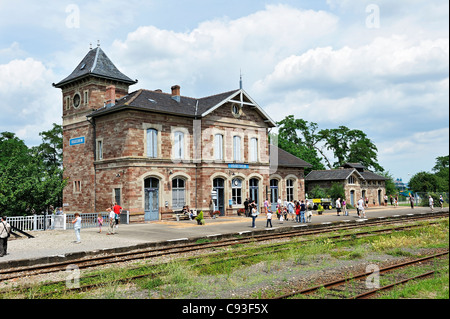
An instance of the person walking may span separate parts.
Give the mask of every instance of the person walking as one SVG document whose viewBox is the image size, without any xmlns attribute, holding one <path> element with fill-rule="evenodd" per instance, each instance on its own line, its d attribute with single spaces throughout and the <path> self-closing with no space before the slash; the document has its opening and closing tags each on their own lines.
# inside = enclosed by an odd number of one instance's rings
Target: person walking
<svg viewBox="0 0 450 319">
<path fill-rule="evenodd" d="M 272 224 L 272 213 L 269 209 L 268 212 L 266 216 L 266 228 L 268 228 L 270 224 L 270 229 L 271 228 L 273 227 Z"/>
<path fill-rule="evenodd" d="M 365 217 L 365 210 L 364 203 L 365 205 L 363 198 L 361 197 L 358 202 L 357 205 L 358 205 L 359 217 L 363 216 L 364 219 Z"/>
<path fill-rule="evenodd" d="M 11 227 L 7 220 L 6 216 L 2 216 L 0 222 L 0 257 L 2 257 L 7 254 L 7 242 L 11 232 Z"/>
<path fill-rule="evenodd" d="M 440 195 L 440 199 L 439 200 L 441 208 L 442 210 L 443 208 L 443 204 L 444 202 L 443 195 Z"/>
<path fill-rule="evenodd" d="M 81 221 L 82 219 L 79 213 L 75 213 L 75 218 L 72 222 L 73 225 L 74 223 L 74 228 L 77 240 L 78 241 L 74 242 L 78 244 L 81 243 L 80 233 L 81 231 Z"/>
<path fill-rule="evenodd" d="M 433 212 L 433 209 L 434 201 L 431 195 L 429 195 L 429 205 L 431 209 L 431 212 Z"/>
<path fill-rule="evenodd" d="M 107 235 L 114 235 L 115 233 L 115 215 L 114 211 L 111 210 L 111 208 L 108 208 L 107 210 L 109 213 L 108 219 L 109 223 L 109 226 Z"/>
<path fill-rule="evenodd" d="M 340 216 L 341 209 L 341 205 L 340 198 L 338 198 L 335 203 L 335 204 L 337 211 L 337 216 Z"/>
<path fill-rule="evenodd" d="M 411 195 L 410 193 L 409 198 L 411 209 L 414 209 L 414 198 L 412 194 Z"/>
</svg>

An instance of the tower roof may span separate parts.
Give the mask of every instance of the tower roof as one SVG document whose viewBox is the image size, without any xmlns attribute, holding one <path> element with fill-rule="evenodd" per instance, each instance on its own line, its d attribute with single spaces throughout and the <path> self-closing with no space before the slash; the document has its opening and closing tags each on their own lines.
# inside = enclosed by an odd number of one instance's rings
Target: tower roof
<svg viewBox="0 0 450 319">
<path fill-rule="evenodd" d="M 59 88 L 66 84 L 84 77 L 89 75 L 107 79 L 114 80 L 126 83 L 130 85 L 137 83 L 137 80 L 135 81 L 131 79 L 119 71 L 100 47 L 94 48 L 96 49 L 91 49 L 79 64 L 70 75 L 53 86 Z"/>
</svg>

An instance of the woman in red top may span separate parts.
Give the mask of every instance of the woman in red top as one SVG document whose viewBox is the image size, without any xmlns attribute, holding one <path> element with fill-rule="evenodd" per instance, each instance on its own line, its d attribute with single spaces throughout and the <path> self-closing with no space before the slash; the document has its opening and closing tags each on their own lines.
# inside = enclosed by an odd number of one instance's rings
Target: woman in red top
<svg viewBox="0 0 450 319">
<path fill-rule="evenodd" d="M 300 220 L 300 211 L 301 209 L 300 202 L 296 202 L 296 208 L 295 206 L 296 214 L 296 222 L 298 222 L 299 224 Z"/>
</svg>

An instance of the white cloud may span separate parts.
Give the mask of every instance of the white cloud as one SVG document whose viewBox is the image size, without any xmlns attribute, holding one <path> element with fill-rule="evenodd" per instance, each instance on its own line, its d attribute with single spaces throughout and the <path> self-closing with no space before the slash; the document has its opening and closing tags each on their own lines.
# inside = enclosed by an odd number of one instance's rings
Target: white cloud
<svg viewBox="0 0 450 319">
<path fill-rule="evenodd" d="M 61 123 L 61 102 L 59 96 L 61 94 L 52 88 L 51 84 L 54 79 L 54 74 L 42 62 L 31 58 L 21 60 L 13 60 L 6 64 L 0 64 L 0 96 L 2 96 L 0 104 L 0 123 L 2 123 L 0 131 L 11 131 L 16 133 L 19 138 L 25 139 L 33 145 L 40 144 L 41 139 L 38 133 L 52 128 L 52 123 Z"/>
<path fill-rule="evenodd" d="M 192 93 L 197 94 L 205 87 L 205 83 L 228 89 L 230 89 L 230 79 L 233 79 L 233 88 L 237 87 L 239 71 L 242 67 L 246 82 L 252 82 L 268 73 L 278 61 L 295 52 L 301 52 L 321 37 L 326 36 L 336 28 L 338 20 L 334 15 L 321 11 L 301 10 L 285 5 L 269 5 L 265 9 L 235 20 L 224 18 L 202 22 L 193 31 L 177 32 L 159 29 L 153 26 L 143 26 L 130 33 L 124 41 L 116 40 L 113 47 L 122 65 L 131 73 L 150 87 L 175 84 L 167 82 L 177 80 L 182 88 L 187 86 Z M 215 92 L 203 90 L 206 94 Z"/>
</svg>

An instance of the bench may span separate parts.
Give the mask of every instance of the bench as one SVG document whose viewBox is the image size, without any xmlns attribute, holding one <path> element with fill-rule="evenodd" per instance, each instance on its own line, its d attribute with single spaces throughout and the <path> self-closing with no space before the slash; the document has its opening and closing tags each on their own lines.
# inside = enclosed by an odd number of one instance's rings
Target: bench
<svg viewBox="0 0 450 319">
<path fill-rule="evenodd" d="M 174 212 L 176 213 L 172 216 L 175 217 L 177 221 L 184 220 L 190 220 L 189 215 L 187 215 L 183 213 L 181 212 L 183 211 L 177 211 L 179 212 Z"/>
</svg>

